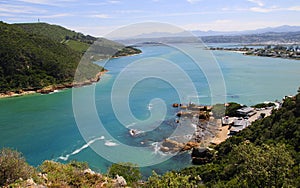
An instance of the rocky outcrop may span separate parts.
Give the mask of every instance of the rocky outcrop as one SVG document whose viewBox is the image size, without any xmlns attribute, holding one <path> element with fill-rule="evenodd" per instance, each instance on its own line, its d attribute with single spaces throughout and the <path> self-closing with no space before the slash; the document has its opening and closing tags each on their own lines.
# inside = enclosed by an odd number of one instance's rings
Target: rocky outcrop
<svg viewBox="0 0 300 188">
<path fill-rule="evenodd" d="M 180 105 L 178 103 L 174 103 L 172 106 L 175 108 L 176 108 Z"/>
<path fill-rule="evenodd" d="M 191 141 L 186 143 L 186 144 L 175 141 L 174 140 L 166 139 L 162 144 L 160 148 L 161 151 L 164 152 L 169 152 L 173 153 L 181 151 L 187 151 L 200 146 L 200 143 L 194 142 Z"/>
<path fill-rule="evenodd" d="M 200 143 L 196 142 L 189 141 L 191 142 L 187 142 L 186 144 L 182 149 L 182 151 L 186 151 L 190 150 L 194 148 L 196 148 L 200 146 Z"/>
<path fill-rule="evenodd" d="M 116 176 L 116 186 L 119 187 L 124 187 L 128 184 L 127 183 L 124 177 L 117 175 Z"/>
<path fill-rule="evenodd" d="M 169 152 L 173 153 L 181 151 L 184 146 L 184 144 L 174 141 L 175 140 L 166 139 L 162 144 L 162 146 L 160 148 L 161 151 L 164 152 Z"/>
<path fill-rule="evenodd" d="M 213 157 L 214 157 L 214 153 L 213 152 L 206 148 L 193 148 L 192 153 L 192 163 L 198 165 L 205 164 L 212 161 Z"/>
</svg>

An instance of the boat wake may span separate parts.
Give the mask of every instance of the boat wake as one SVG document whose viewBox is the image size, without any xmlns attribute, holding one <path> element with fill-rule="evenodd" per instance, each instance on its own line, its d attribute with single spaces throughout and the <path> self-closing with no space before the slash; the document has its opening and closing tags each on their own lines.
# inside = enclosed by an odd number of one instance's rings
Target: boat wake
<svg viewBox="0 0 300 188">
<path fill-rule="evenodd" d="M 107 142 L 106 140 L 104 145 L 112 147 L 115 146 L 120 145 L 116 143 L 111 141 L 112 140 L 107 140 Z"/>
<path fill-rule="evenodd" d="M 91 140 L 84 145 L 78 149 L 77 149 L 71 153 L 66 155 L 67 156 L 60 156 L 58 159 L 65 161 L 67 161 L 68 160 L 70 156 L 75 155 L 79 153 L 83 150 L 89 147 L 90 145 L 99 140 L 103 140 L 106 138 L 103 136 L 96 138 L 92 140 Z"/>
<path fill-rule="evenodd" d="M 126 125 L 126 128 L 128 128 L 133 126 L 137 123 L 133 123 Z"/>
</svg>

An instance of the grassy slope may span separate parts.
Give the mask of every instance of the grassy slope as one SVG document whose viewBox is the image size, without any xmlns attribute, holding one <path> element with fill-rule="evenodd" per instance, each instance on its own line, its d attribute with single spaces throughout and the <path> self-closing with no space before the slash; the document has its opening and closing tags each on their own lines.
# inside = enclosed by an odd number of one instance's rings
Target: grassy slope
<svg viewBox="0 0 300 188">
<path fill-rule="evenodd" d="M 50 37 L 33 33 L 29 33 L 20 27 L 19 26 L 7 24 L 0 22 L 0 39 L 1 43 L 0 50 L 0 92 L 32 89 L 38 89 L 48 85 L 69 82 L 73 80 L 75 70 L 81 58 L 81 53 L 72 49 L 66 45 L 52 39 L 53 34 L 49 35 Z M 88 66 L 96 72 L 101 70 L 102 68 L 96 65 L 89 63 Z M 31 27 L 35 27 L 34 23 Z M 55 33 L 53 31 L 49 33 Z"/>
<path fill-rule="evenodd" d="M 0 40 L 1 44 L 0 49 L 0 92 L 37 89 L 50 85 L 63 83 L 73 81 L 75 71 L 79 62 L 84 62 L 82 68 L 85 71 L 77 74 L 76 81 L 82 81 L 93 78 L 102 68 L 90 62 L 114 56 L 117 52 L 121 51 L 120 56 L 135 54 L 142 51 L 132 48 L 128 49 L 122 44 L 102 38 L 97 38 L 72 31 L 57 25 L 52 25 L 44 23 L 7 24 L 0 21 Z"/>
</svg>

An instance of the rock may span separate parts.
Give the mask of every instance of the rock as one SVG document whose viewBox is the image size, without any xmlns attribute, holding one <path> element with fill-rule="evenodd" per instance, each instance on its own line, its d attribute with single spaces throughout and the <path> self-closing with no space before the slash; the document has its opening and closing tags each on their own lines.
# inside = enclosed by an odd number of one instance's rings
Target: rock
<svg viewBox="0 0 300 188">
<path fill-rule="evenodd" d="M 116 176 L 116 183 L 120 186 L 124 187 L 128 184 L 127 183 L 124 177 L 117 175 Z"/>
<path fill-rule="evenodd" d="M 90 169 L 86 169 L 82 172 L 84 172 L 84 174 L 88 174 L 95 175 L 96 173 Z"/>
<path fill-rule="evenodd" d="M 37 185 L 32 178 L 28 179 L 26 181 L 26 187 L 33 187 Z"/>
<path fill-rule="evenodd" d="M 214 155 L 209 149 L 205 148 L 193 148 L 192 153 L 192 163 L 198 165 L 206 164 L 207 163 L 211 161 L 212 161 Z"/>
<path fill-rule="evenodd" d="M 169 152 L 171 150 L 167 147 L 161 146 L 160 149 L 162 152 Z"/>
<path fill-rule="evenodd" d="M 184 144 L 174 141 L 174 140 L 167 139 L 162 143 L 161 150 L 161 151 L 166 152 L 170 152 L 174 153 L 179 151 L 182 150 L 183 146 L 184 148 Z"/>
<path fill-rule="evenodd" d="M 183 148 L 182 150 L 184 151 L 191 150 L 191 149 L 199 147 L 201 145 L 199 143 L 190 141 L 191 142 L 187 142 L 187 143 Z"/>
</svg>

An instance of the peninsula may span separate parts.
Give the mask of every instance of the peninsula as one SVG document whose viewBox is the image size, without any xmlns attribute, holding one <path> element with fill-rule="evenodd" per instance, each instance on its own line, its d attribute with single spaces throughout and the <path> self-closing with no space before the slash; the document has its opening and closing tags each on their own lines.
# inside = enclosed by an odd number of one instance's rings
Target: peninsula
<svg viewBox="0 0 300 188">
<path fill-rule="evenodd" d="M 17 96 L 36 93 L 48 93 L 58 89 L 68 88 L 91 84 L 100 80 L 100 77 L 106 70 L 92 62 L 111 57 L 119 57 L 141 53 L 141 50 L 131 47 L 127 47 L 119 43 L 102 38 L 98 38 L 69 30 L 60 26 L 43 23 L 9 24 L 0 21 L 0 40 L 1 44 L 0 49 L 0 98 L 6 97 Z M 88 73 L 78 72 L 81 76 L 78 80 L 74 81 L 74 77 L 78 64 L 82 59 L 83 55 L 93 57 L 83 63 L 85 72 Z"/>
</svg>

